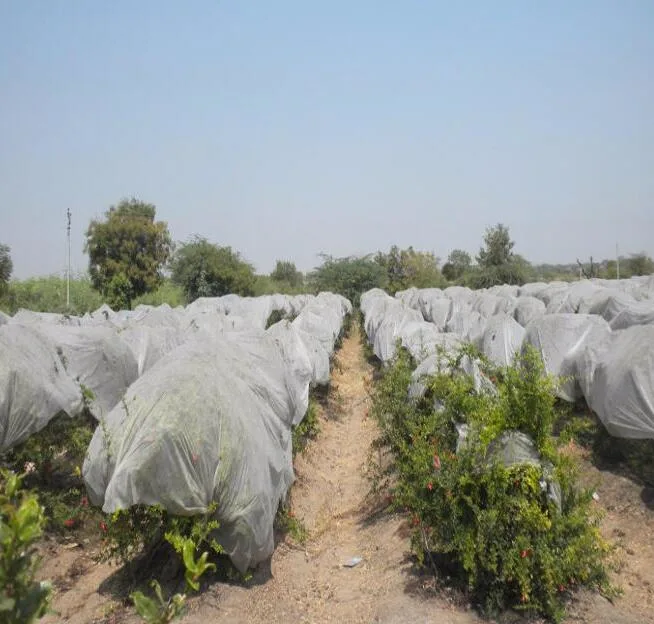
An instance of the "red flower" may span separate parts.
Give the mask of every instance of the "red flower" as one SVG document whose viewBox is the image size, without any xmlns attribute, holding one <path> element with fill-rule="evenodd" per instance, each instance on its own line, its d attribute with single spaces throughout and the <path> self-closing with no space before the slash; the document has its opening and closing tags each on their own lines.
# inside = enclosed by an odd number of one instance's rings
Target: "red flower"
<svg viewBox="0 0 654 624">
<path fill-rule="evenodd" d="M 433 459 L 433 466 L 435 470 L 440 470 L 441 466 L 440 458 L 439 458 L 438 454 L 434 454 Z"/>
<path fill-rule="evenodd" d="M 434 490 L 433 489 L 433 485 L 432 482 L 429 482 L 427 485 L 427 489 L 430 491 Z"/>
<path fill-rule="evenodd" d="M 74 527 L 76 523 L 75 519 L 71 518 L 68 518 L 63 522 L 64 526 L 68 528 L 72 528 Z"/>
<path fill-rule="evenodd" d="M 108 530 L 107 524 L 103 521 L 102 520 L 99 524 L 100 529 L 104 532 L 107 532 Z"/>
<path fill-rule="evenodd" d="M 565 586 L 562 584 L 560 584 L 558 588 L 559 592 L 561 592 L 565 591 Z"/>
<path fill-rule="evenodd" d="M 88 498 L 85 496 L 84 495 L 81 499 L 81 505 L 84 507 L 88 507 L 89 503 Z"/>
<path fill-rule="evenodd" d="M 528 551 L 526 550 L 522 550 L 520 554 L 521 559 L 522 558 L 526 558 L 528 555 Z"/>
<path fill-rule="evenodd" d="M 417 526 L 419 523 L 419 519 L 417 515 L 414 515 L 412 522 L 413 526 Z"/>
</svg>

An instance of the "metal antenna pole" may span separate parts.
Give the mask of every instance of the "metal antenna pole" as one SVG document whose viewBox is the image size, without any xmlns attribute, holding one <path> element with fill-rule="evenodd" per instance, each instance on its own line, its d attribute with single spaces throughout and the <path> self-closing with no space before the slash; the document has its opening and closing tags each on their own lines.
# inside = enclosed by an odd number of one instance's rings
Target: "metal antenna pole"
<svg viewBox="0 0 654 624">
<path fill-rule="evenodd" d="M 620 263 L 618 245 L 616 242 L 616 265 L 617 279 L 620 279 Z"/>
<path fill-rule="evenodd" d="M 67 246 L 68 250 L 67 273 L 67 308 L 70 308 L 70 276 L 71 254 L 70 232 L 71 228 L 71 213 L 69 207 L 67 210 Z"/>
</svg>

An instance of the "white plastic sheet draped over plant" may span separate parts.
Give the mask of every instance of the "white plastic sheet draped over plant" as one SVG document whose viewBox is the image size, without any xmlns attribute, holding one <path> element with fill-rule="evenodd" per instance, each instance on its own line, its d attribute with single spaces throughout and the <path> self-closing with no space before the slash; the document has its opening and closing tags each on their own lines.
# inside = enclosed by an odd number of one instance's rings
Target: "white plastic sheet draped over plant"
<svg viewBox="0 0 654 624">
<path fill-rule="evenodd" d="M 122 403 L 110 413 L 93 435 L 83 473 L 91 499 L 107 512 L 128 508 L 136 504 L 161 505 L 173 514 L 190 515 L 205 513 L 214 501 L 218 503 L 217 516 L 221 523 L 219 540 L 240 571 L 269 556 L 273 550 L 273 521 L 279 503 L 293 481 L 291 454 L 291 427 L 295 411 L 286 385 L 284 364 L 272 340 L 261 340 L 257 354 L 224 336 L 188 343 L 162 360 L 130 388 Z"/>
<path fill-rule="evenodd" d="M 581 396 L 574 378 L 567 378 L 575 372 L 567 367 L 567 363 L 574 351 L 584 348 L 586 341 L 591 340 L 596 333 L 605 333 L 608 328 L 606 321 L 600 317 L 594 315 L 572 314 L 554 314 L 541 317 L 533 321 L 527 328 L 523 345 L 529 344 L 536 348 L 540 355 L 546 370 L 549 374 L 563 379 L 557 390 L 557 394 L 566 401 L 574 401 Z"/>
<path fill-rule="evenodd" d="M 654 325 L 638 325 L 622 331 L 615 332 L 608 341 L 607 348 L 595 355 L 592 378 L 587 399 L 591 409 L 595 412 L 611 434 L 622 438 L 654 438 Z"/>
<path fill-rule="evenodd" d="M 283 320 L 264 331 L 258 310 L 253 323 L 240 316 L 239 327 L 233 327 L 217 302 L 204 301 L 190 312 L 199 324 L 184 331 L 186 342 L 162 357 L 129 388 L 123 400 L 102 420 L 93 437 L 82 472 L 92 501 L 108 512 L 137 505 L 161 505 L 174 515 L 193 515 L 206 512 L 214 501 L 218 506 L 215 514 L 221 525 L 216 537 L 241 572 L 270 556 L 274 548 L 273 522 L 278 506 L 294 479 L 290 428 L 302 421 L 308 409 L 310 384 L 329 379 L 329 360 L 351 307 L 348 301 L 332 294 L 305 299 L 300 315 L 292 322 Z M 243 313 L 244 306 L 232 300 L 230 307 Z M 212 318 L 223 319 L 216 323 L 208 322 Z"/>
<path fill-rule="evenodd" d="M 9 325 L 0 326 L 0 452 L 4 452 L 46 426 L 51 419 L 60 414 L 73 416 L 81 412 L 83 405 L 80 388 L 67 373 L 54 345 L 33 326 Z"/>
<path fill-rule="evenodd" d="M 36 326 L 38 331 L 54 344 L 67 372 L 77 383 L 93 392 L 94 397 L 88 406 L 94 417 L 99 418 L 110 411 L 120 400 L 128 388 L 138 377 L 138 368 L 136 360 L 132 352 L 113 330 L 107 327 L 70 327 L 45 324 Z"/>
<path fill-rule="evenodd" d="M 476 345 L 485 356 L 492 362 L 498 366 L 510 366 L 514 360 L 515 356 L 521 348 L 525 332 L 524 328 L 516 321 L 512 317 L 504 315 L 499 315 L 491 318 L 486 325 L 483 333 L 476 342 Z"/>
<path fill-rule="evenodd" d="M 549 373 L 559 378 L 558 397 L 571 403 L 583 397 L 614 436 L 654 438 L 654 338 L 654 275 L 620 280 L 583 280 L 572 282 L 532 283 L 520 287 L 503 285 L 475 291 L 462 287 L 449 287 L 445 289 L 410 289 L 399 292 L 392 298 L 380 289 L 372 289 L 360 297 L 366 333 L 376 355 L 386 364 L 394 357 L 397 340 L 409 351 L 417 366 L 411 389 L 412 396 L 418 396 L 425 390 L 419 378 L 435 372 L 439 358 L 434 352 L 443 347 L 447 354 L 461 342 L 472 342 L 496 365 L 511 365 L 515 355 L 530 344 L 538 351 Z M 416 319 L 412 311 L 420 311 L 423 321 Z M 477 371 L 473 371 L 476 381 L 480 381 Z"/>
</svg>

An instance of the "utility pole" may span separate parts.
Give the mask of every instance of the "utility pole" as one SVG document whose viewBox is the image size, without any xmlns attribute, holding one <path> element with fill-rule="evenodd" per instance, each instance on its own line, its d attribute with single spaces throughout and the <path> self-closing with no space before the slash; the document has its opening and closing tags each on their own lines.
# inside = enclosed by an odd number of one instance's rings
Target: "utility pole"
<svg viewBox="0 0 654 624">
<path fill-rule="evenodd" d="M 619 281 L 620 277 L 620 262 L 618 244 L 616 241 L 616 270 L 617 278 Z"/>
<path fill-rule="evenodd" d="M 71 254 L 70 229 L 71 231 L 71 213 L 69 207 L 67 210 L 67 276 L 67 309 L 70 309 L 70 276 Z"/>
</svg>

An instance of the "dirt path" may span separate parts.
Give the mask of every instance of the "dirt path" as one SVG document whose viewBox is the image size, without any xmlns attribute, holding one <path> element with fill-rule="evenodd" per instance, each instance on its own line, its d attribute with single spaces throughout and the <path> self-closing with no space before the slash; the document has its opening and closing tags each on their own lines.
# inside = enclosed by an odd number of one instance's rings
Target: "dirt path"
<svg viewBox="0 0 654 624">
<path fill-rule="evenodd" d="M 371 367 L 364 359 L 358 327 L 354 326 L 350 336 L 344 340 L 333 374 L 333 393 L 338 397 L 339 409 L 322 417 L 320 435 L 296 461 L 297 480 L 292 493 L 292 508 L 309 532 L 309 537 L 302 546 L 283 543 L 278 546 L 271 561 L 271 573 L 257 572 L 251 587 L 217 585 L 191 603 L 190 613 L 183 621 L 188 624 L 211 622 L 348 622 L 412 622 L 467 623 L 479 621 L 477 617 L 448 605 L 445 600 L 427 599 L 418 579 L 411 574 L 411 564 L 407 557 L 408 541 L 402 520 L 397 517 L 372 518 L 366 498 L 370 485 L 364 474 L 369 449 L 376 432 L 375 424 L 367 417 L 368 407 L 366 385 L 372 374 Z M 364 560 L 354 568 L 343 567 L 353 556 Z"/>
</svg>

